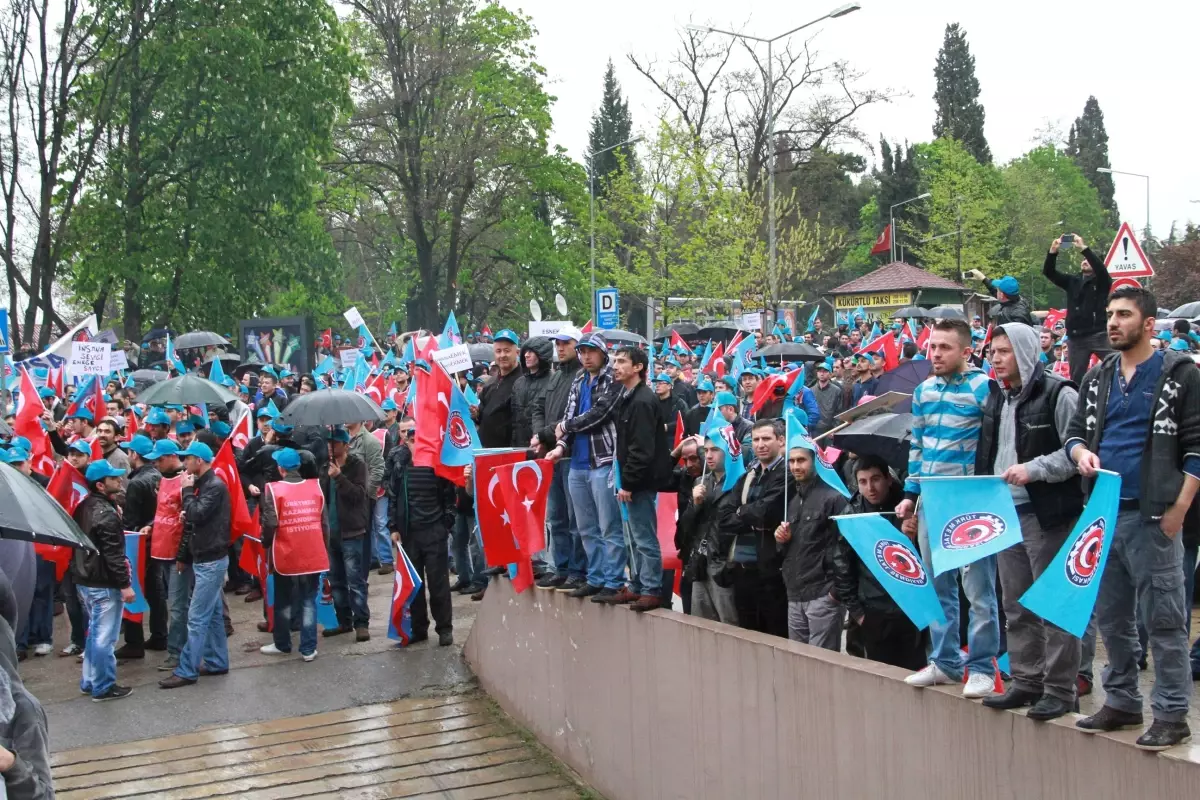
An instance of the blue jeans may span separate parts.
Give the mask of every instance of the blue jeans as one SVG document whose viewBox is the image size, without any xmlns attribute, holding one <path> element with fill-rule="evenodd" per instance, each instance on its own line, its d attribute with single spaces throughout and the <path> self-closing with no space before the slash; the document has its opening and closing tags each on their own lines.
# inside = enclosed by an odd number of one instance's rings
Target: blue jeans
<svg viewBox="0 0 1200 800">
<path fill-rule="evenodd" d="M 632 498 L 625 506 L 624 530 L 629 554 L 630 572 L 630 589 L 634 594 L 656 596 L 660 594 L 662 582 L 663 568 L 660 545 L 657 536 L 657 516 L 656 507 L 657 493 L 653 491 L 632 492 Z"/>
<path fill-rule="evenodd" d="M 189 611 L 194 583 L 194 572 L 191 565 L 185 565 L 182 572 L 178 571 L 174 563 L 164 562 L 169 574 L 168 602 L 170 619 L 168 628 L 167 649 L 169 656 L 179 658 L 188 641 L 189 631 Z"/>
<path fill-rule="evenodd" d="M 456 511 L 452 539 L 452 553 L 458 580 L 465 585 L 475 583 L 482 585 L 487 581 L 480 574 L 485 567 L 478 539 L 474 534 L 474 516 Z"/>
<path fill-rule="evenodd" d="M 175 672 L 178 677 L 195 680 L 201 664 L 207 665 L 209 670 L 218 672 L 228 670 L 229 666 L 226 636 L 222 611 L 222 588 L 228 564 L 228 555 L 216 560 L 192 565 L 194 584 L 188 615 L 188 637 Z"/>
<path fill-rule="evenodd" d="M 547 520 L 556 575 L 572 580 L 582 580 L 586 578 L 587 560 L 577 524 L 568 484 L 570 470 L 569 461 L 560 460 L 555 466 L 547 501 Z"/>
<path fill-rule="evenodd" d="M 97 588 L 78 586 L 77 590 L 81 603 L 86 610 L 90 619 L 84 650 L 84 657 L 80 687 L 82 691 L 90 691 L 93 697 L 100 697 L 110 690 L 116 679 L 116 667 L 115 646 L 120 634 L 123 608 L 120 590 L 108 588 Z"/>
<path fill-rule="evenodd" d="M 1141 713 L 1143 706 L 1137 662 L 1143 651 L 1138 639 L 1138 622 L 1143 623 L 1149 634 L 1149 647 L 1154 657 L 1155 680 L 1151 694 L 1151 706 L 1155 720 L 1177 723 L 1186 719 L 1192 687 L 1189 661 L 1184 596 L 1183 547 L 1180 534 L 1170 538 L 1161 532 L 1158 521 L 1143 520 L 1140 510 L 1119 512 L 1114 536 L 1096 602 L 1096 620 L 1108 654 L 1108 664 L 1102 674 L 1106 705 L 1120 711 Z"/>
<path fill-rule="evenodd" d="M 998 655 L 1000 638 L 998 601 L 996 592 L 997 570 L 997 558 L 993 554 L 958 570 L 950 570 L 934 578 L 933 583 L 940 604 L 946 617 L 945 622 L 930 624 L 930 661 L 953 680 L 961 680 L 964 672 L 992 676 L 995 672 L 993 661 Z M 958 580 L 960 575 L 964 592 L 970 605 L 967 651 L 965 657 L 960 648 L 960 610 Z M 922 514 L 919 518 L 919 545 L 926 564 L 931 563 L 927 526 Z"/>
<path fill-rule="evenodd" d="M 20 620 L 16 643 L 18 649 L 25 649 L 32 645 L 51 644 L 53 640 L 53 625 L 54 597 L 56 585 L 55 572 L 55 565 L 51 562 L 36 556 L 36 578 L 34 594 L 28 615 Z"/>
<path fill-rule="evenodd" d="M 275 596 L 273 637 L 276 648 L 286 653 L 291 651 L 292 614 L 295 606 L 300 605 L 300 653 L 307 656 L 317 650 L 317 629 L 316 596 L 319 574 L 288 576 L 276 574 L 273 581 Z"/>
<path fill-rule="evenodd" d="M 589 585 L 616 590 L 624 586 L 627 555 L 623 539 L 622 522 L 611 480 L 611 465 L 589 470 L 570 469 L 568 485 L 587 561 L 587 581 Z"/>
<path fill-rule="evenodd" d="M 394 560 L 388 520 L 390 498 L 386 495 L 376 499 L 375 505 L 372 517 L 372 538 L 374 546 L 375 559 L 382 565 L 392 565 Z"/>
<path fill-rule="evenodd" d="M 329 576 L 337 618 L 340 626 L 367 627 L 369 622 L 369 611 L 367 601 L 367 583 L 363 570 L 364 550 L 362 538 L 341 539 L 339 534 L 330 539 L 330 565 Z"/>
<path fill-rule="evenodd" d="M 1185 601 L 1189 637 L 1191 627 L 1193 604 L 1195 593 L 1195 583 L 1198 554 L 1200 554 L 1200 548 L 1194 547 L 1185 547 L 1184 554 Z M 1189 656 L 1190 668 L 1194 674 L 1200 671 L 1200 637 L 1191 645 Z"/>
</svg>

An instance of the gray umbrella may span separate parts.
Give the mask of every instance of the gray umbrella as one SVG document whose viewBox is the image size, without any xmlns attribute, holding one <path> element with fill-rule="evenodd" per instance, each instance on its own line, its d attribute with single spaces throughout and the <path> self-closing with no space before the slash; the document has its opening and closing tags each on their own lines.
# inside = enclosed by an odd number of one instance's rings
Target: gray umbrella
<svg viewBox="0 0 1200 800">
<path fill-rule="evenodd" d="M 207 331 L 195 331 L 180 335 L 172 341 L 176 349 L 183 349 L 198 348 L 210 346 L 226 346 L 230 344 L 228 340 L 218 334 Z"/>
<path fill-rule="evenodd" d="M 204 378 L 194 375 L 186 375 L 154 384 L 139 395 L 138 401 L 147 405 L 185 404 L 195 404 L 199 403 L 223 405 L 239 398 L 223 387 Z"/>
<path fill-rule="evenodd" d="M 468 346 L 471 359 L 474 362 L 484 362 L 491 363 L 494 359 L 494 349 L 492 345 L 488 344 L 477 343 Z"/>
<path fill-rule="evenodd" d="M 779 358 L 794 361 L 824 361 L 826 356 L 815 347 L 803 342 L 783 342 L 760 349 L 753 354 L 753 358 Z"/>
<path fill-rule="evenodd" d="M 927 316 L 931 318 L 942 319 L 951 319 L 966 320 L 966 316 L 961 307 L 943 305 L 928 310 Z"/>
<path fill-rule="evenodd" d="M 1174 309 L 1168 316 L 1170 318 L 1176 318 L 1193 319 L 1200 318 L 1200 302 L 1190 302 Z"/>
<path fill-rule="evenodd" d="M 927 318 L 931 316 L 930 312 L 922 308 L 914 306 L 910 306 L 899 309 L 891 314 L 892 318 Z"/>
<path fill-rule="evenodd" d="M 647 340 L 639 334 L 619 329 L 600 330 L 600 332 L 605 338 L 607 342 L 619 344 L 631 344 L 640 346 L 644 346 L 648 344 Z"/>
<path fill-rule="evenodd" d="M 382 421 L 386 418 L 383 410 L 373 401 L 364 395 L 347 390 L 331 388 L 298 396 L 287 405 L 279 418 L 283 423 L 296 426 L 327 426 L 370 421 Z"/>
<path fill-rule="evenodd" d="M 0 538 L 16 539 L 95 550 L 94 546 L 71 517 L 41 486 L 12 466 L 0 463 Z"/>
</svg>

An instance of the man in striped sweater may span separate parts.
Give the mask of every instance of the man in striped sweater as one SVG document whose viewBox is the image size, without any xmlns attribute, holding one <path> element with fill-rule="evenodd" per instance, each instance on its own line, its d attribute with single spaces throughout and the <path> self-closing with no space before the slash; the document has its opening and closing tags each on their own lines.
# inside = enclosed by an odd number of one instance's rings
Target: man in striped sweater
<svg viewBox="0 0 1200 800">
<path fill-rule="evenodd" d="M 935 324 L 930 337 L 929 354 L 934 373 L 914 389 L 912 405 L 913 416 L 908 478 L 905 485 L 905 498 L 895 509 L 901 520 L 913 515 L 921 489 L 920 478 L 927 476 L 961 476 L 974 474 L 975 456 L 984 408 L 991 389 L 991 380 L 979 369 L 971 366 L 972 342 L 970 327 L 962 320 L 943 320 Z M 979 560 L 957 571 L 947 571 L 932 580 L 947 620 L 930 626 L 931 648 L 928 666 L 905 679 L 908 684 L 921 687 L 962 682 L 964 669 L 969 677 L 962 694 L 972 698 L 986 697 L 993 691 L 993 659 L 998 653 L 1000 635 L 996 589 L 997 561 L 994 555 Z M 967 657 L 960 650 L 958 577 L 971 607 Z M 928 533 L 923 514 L 918 515 L 918 541 L 925 561 L 930 562 Z"/>
</svg>

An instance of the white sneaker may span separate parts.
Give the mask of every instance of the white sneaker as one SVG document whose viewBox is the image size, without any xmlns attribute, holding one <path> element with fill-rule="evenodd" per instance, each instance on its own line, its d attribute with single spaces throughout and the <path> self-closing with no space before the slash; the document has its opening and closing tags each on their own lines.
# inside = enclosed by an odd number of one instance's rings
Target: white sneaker
<svg viewBox="0 0 1200 800">
<path fill-rule="evenodd" d="M 53 645 L 49 643 L 44 643 L 33 646 L 33 654 L 36 656 L 45 656 L 51 654 L 53 651 Z"/>
<path fill-rule="evenodd" d="M 310 654 L 301 655 L 304 662 L 312 662 L 317 656 L 317 651 L 315 651 Z"/>
<path fill-rule="evenodd" d="M 290 653 L 286 653 L 280 650 L 272 643 L 260 647 L 260 653 L 268 655 L 287 655 Z"/>
<path fill-rule="evenodd" d="M 911 686 L 920 687 L 930 687 L 928 686 L 951 684 L 955 682 L 947 676 L 934 664 L 930 664 L 921 670 L 905 678 L 905 683 Z"/>
<path fill-rule="evenodd" d="M 963 690 L 963 696 L 970 699 L 979 699 L 990 696 L 994 693 L 994 676 L 977 673 L 971 673 Z"/>
</svg>

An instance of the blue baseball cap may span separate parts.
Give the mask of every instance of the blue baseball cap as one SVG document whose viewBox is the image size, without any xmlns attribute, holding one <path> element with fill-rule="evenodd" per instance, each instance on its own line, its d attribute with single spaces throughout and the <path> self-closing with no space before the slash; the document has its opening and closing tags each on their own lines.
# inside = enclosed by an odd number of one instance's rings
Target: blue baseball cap
<svg viewBox="0 0 1200 800">
<path fill-rule="evenodd" d="M 506 341 L 510 342 L 515 345 L 520 345 L 520 340 L 517 334 L 510 329 L 503 329 L 493 336 L 493 342 Z"/>
<path fill-rule="evenodd" d="M 25 449 L 17 447 L 12 447 L 0 453 L 0 456 L 6 463 L 13 464 L 23 463 L 29 459 L 29 454 Z"/>
<path fill-rule="evenodd" d="M 730 392 L 720 392 L 716 395 L 715 404 L 718 408 L 728 405 L 736 407 L 737 405 L 737 398 Z"/>
<path fill-rule="evenodd" d="M 53 389 L 47 386 L 39 388 L 38 393 L 39 397 L 44 398 L 57 396 Z"/>
<path fill-rule="evenodd" d="M 331 441 L 349 443 L 351 439 L 348 431 L 343 427 L 334 427 L 328 434 L 326 438 Z"/>
<path fill-rule="evenodd" d="M 653 382 L 658 383 L 665 383 L 670 384 L 673 382 L 671 377 L 665 373 L 659 373 L 654 377 Z"/>
<path fill-rule="evenodd" d="M 606 353 L 608 344 L 606 338 L 599 331 L 588 334 L 578 341 L 577 347 L 590 347 Z"/>
<path fill-rule="evenodd" d="M 144 459 L 152 452 L 155 446 L 153 441 L 146 436 L 140 433 L 134 435 L 131 440 L 120 445 L 123 449 L 136 453 Z"/>
<path fill-rule="evenodd" d="M 286 470 L 292 471 L 299 468 L 301 461 L 300 453 L 295 449 L 288 447 L 283 447 L 272 452 L 271 456 L 278 466 Z"/>
<path fill-rule="evenodd" d="M 278 433 L 283 434 L 289 434 L 293 432 L 294 426 L 284 423 L 277 418 L 271 420 L 271 428 Z"/>
<path fill-rule="evenodd" d="M 94 421 L 94 414 L 84 406 L 79 406 L 75 411 L 66 415 L 66 419 L 81 419 L 89 421 Z"/>
<path fill-rule="evenodd" d="M 743 376 L 749 374 L 760 378 L 764 376 L 763 370 L 757 367 L 750 367 L 752 368 L 745 369 L 742 374 Z"/>
<path fill-rule="evenodd" d="M 999 291 L 1011 296 L 1019 294 L 1019 283 L 1016 278 L 1010 275 L 1006 275 L 999 279 L 991 281 L 990 285 Z"/>
<path fill-rule="evenodd" d="M 86 468 L 85 477 L 89 484 L 110 477 L 120 477 L 126 474 L 126 470 L 113 467 L 107 460 L 102 459 L 90 462 Z"/>
<path fill-rule="evenodd" d="M 180 404 L 165 404 L 164 408 L 169 411 L 182 412 L 186 410 L 184 405 Z"/>
<path fill-rule="evenodd" d="M 168 439 L 160 439 L 155 444 L 153 449 L 148 455 L 148 460 L 157 460 L 164 457 L 174 455 L 179 455 L 180 449 L 177 443 Z"/>
<path fill-rule="evenodd" d="M 73 450 L 91 456 L 92 454 L 92 450 L 89 442 L 81 439 L 72 443 L 68 446 L 68 450 Z"/>
<path fill-rule="evenodd" d="M 10 447 L 23 449 L 32 452 L 32 446 L 30 440 L 23 436 L 13 436 L 8 443 Z"/>
<path fill-rule="evenodd" d="M 273 419 L 279 416 L 279 412 L 270 405 L 266 405 L 256 411 L 256 418 L 265 416 Z"/>
<path fill-rule="evenodd" d="M 704 391 L 711 392 L 715 390 L 715 388 L 711 378 L 705 376 L 699 380 L 696 387 L 697 391 Z"/>
<path fill-rule="evenodd" d="M 1173 351 L 1186 351 L 1190 349 L 1187 341 L 1183 339 L 1176 339 L 1170 344 L 1169 349 Z"/>
<path fill-rule="evenodd" d="M 737 379 L 732 376 L 732 374 L 728 374 L 721 377 L 720 381 L 732 391 L 736 391 L 737 387 Z"/>
<path fill-rule="evenodd" d="M 833 366 L 833 362 L 832 358 L 826 358 L 824 361 L 816 362 L 815 366 L 815 370 L 819 370 L 832 371 Z"/>
<path fill-rule="evenodd" d="M 213 434 L 221 438 L 227 438 L 230 434 L 232 429 L 230 425 L 222 420 L 218 420 L 210 424 L 210 429 Z"/>
<path fill-rule="evenodd" d="M 385 411 L 393 411 L 398 410 L 398 407 L 394 401 L 390 398 L 385 399 L 381 405 L 381 409 Z"/>
<path fill-rule="evenodd" d="M 175 430 L 177 434 L 195 434 L 195 427 L 192 422 L 185 420 L 178 421 L 175 426 Z"/>
<path fill-rule="evenodd" d="M 190 456 L 199 458 L 206 462 L 212 462 L 214 455 L 210 447 L 202 442 L 194 441 L 186 448 L 180 451 L 178 455 L 182 458 Z"/>
<path fill-rule="evenodd" d="M 145 425 L 164 425 L 169 426 L 173 423 L 164 409 L 156 407 L 150 410 L 145 419 Z"/>
</svg>

